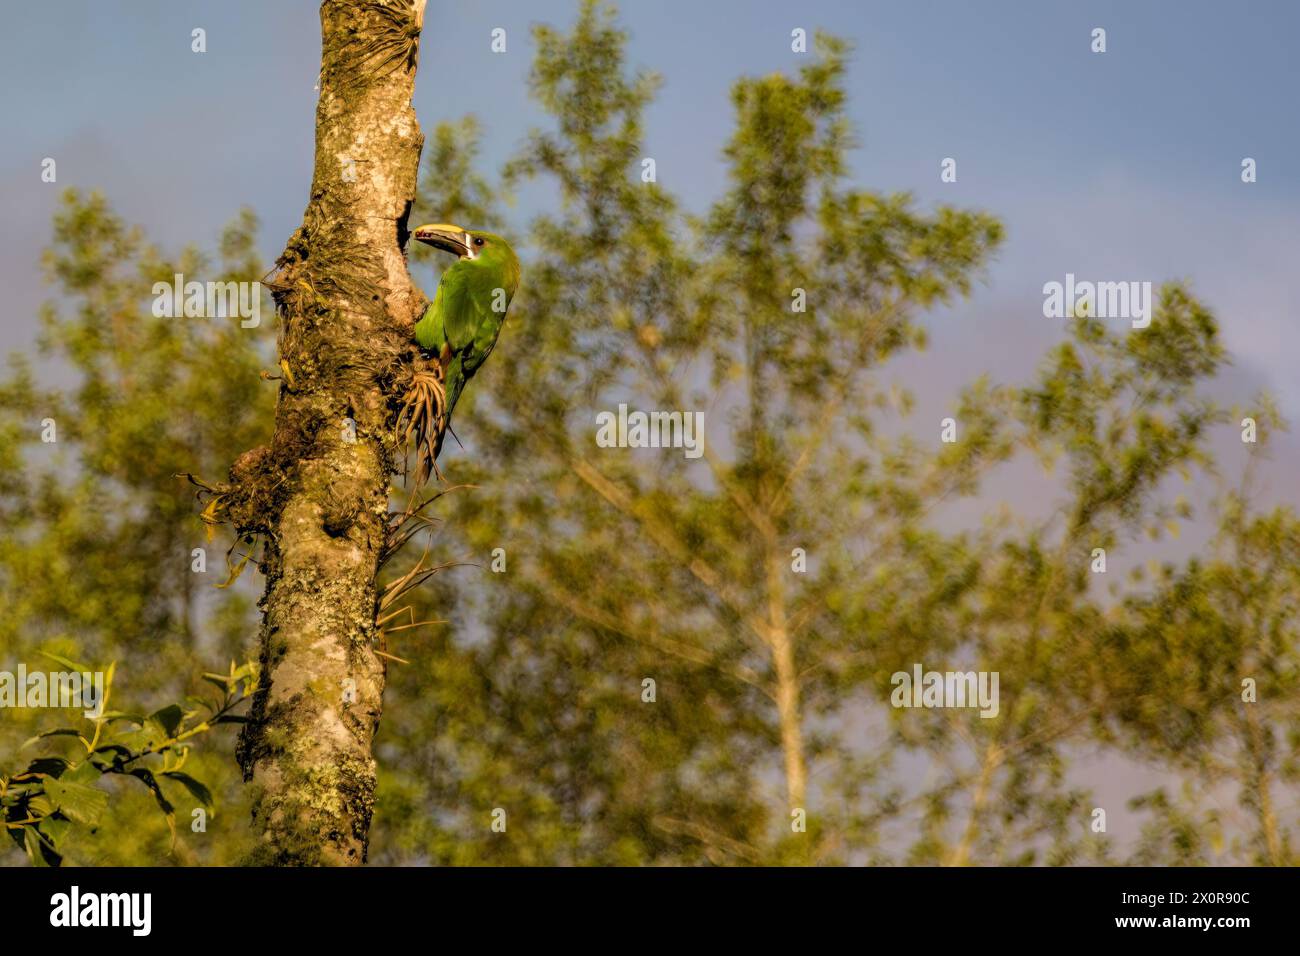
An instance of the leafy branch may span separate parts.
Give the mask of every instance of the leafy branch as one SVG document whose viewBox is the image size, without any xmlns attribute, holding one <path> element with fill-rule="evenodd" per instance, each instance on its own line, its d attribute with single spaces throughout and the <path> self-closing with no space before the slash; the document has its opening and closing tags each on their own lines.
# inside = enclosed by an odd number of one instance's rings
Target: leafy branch
<svg viewBox="0 0 1300 956">
<path fill-rule="evenodd" d="M 88 728 L 62 727 L 44 732 L 25 742 L 24 747 L 55 738 L 74 738 L 82 749 L 72 757 L 52 753 L 34 758 L 21 773 L 0 777 L 0 811 L 7 834 L 25 851 L 34 866 L 58 866 L 63 862 L 63 848 L 76 825 L 94 831 L 110 802 L 110 793 L 95 785 L 110 774 L 136 779 L 149 790 L 165 817 L 175 843 L 175 809 L 164 790 L 163 782 L 179 785 L 205 807 L 214 805 L 209 787 L 183 770 L 189 756 L 190 740 L 223 724 L 242 723 L 246 718 L 233 712 L 252 695 L 258 681 L 258 664 L 251 660 L 238 667 L 232 661 L 227 674 L 205 673 L 202 678 L 221 692 L 217 699 L 186 697 L 187 707 L 173 703 L 146 716 L 108 709 L 116 663 L 105 670 L 103 695 L 95 715 L 84 717 Z M 49 653 L 45 655 L 78 673 L 91 672 L 89 668 Z"/>
</svg>

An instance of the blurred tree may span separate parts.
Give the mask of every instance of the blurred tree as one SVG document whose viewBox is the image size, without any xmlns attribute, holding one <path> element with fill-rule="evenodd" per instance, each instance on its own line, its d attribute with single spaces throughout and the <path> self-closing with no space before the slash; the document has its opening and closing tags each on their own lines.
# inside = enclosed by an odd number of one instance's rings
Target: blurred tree
<svg viewBox="0 0 1300 956">
<path fill-rule="evenodd" d="M 68 191 L 55 218 L 53 243 L 44 256 L 45 271 L 66 304 L 44 308 L 40 374 L 23 357 L 14 357 L 0 393 L 0 579 L 7 614 L 0 616 L 0 644 L 8 669 L 20 661 L 37 669 L 44 650 L 103 668 L 118 662 L 115 697 L 124 708 L 150 710 L 201 690 L 200 673 L 219 662 L 243 656 L 253 607 L 245 590 L 213 591 L 227 577 L 224 562 L 195 521 L 194 489 L 176 477 L 177 472 L 214 469 L 268 428 L 266 388 L 256 373 L 270 355 L 271 327 L 243 328 L 237 319 L 191 319 L 154 316 L 149 291 L 157 280 L 170 285 L 176 273 L 251 283 L 265 272 L 255 252 L 256 218 L 246 209 L 223 233 L 215 260 L 192 247 L 169 259 L 111 212 L 102 196 Z M 71 846 L 69 861 L 86 864 L 138 864 L 152 861 L 233 863 L 248 842 L 243 791 L 231 758 L 232 738 L 194 754 L 187 769 L 210 785 L 219 803 L 204 834 L 183 827 L 173 855 L 166 823 L 143 788 L 110 782 L 116 797 L 92 836 Z M 18 753 L 23 739 L 70 721 L 69 716 L 21 709 L 4 711 L 0 739 L 6 772 L 33 755 Z M 174 786 L 168 789 L 186 821 L 195 802 Z M 42 442 L 45 419 L 53 419 L 55 442 Z"/>
<path fill-rule="evenodd" d="M 999 674 L 1005 710 L 993 721 L 940 711 L 904 714 L 904 735 L 939 751 L 933 758 L 942 765 L 953 733 L 966 753 L 949 780 L 927 798 L 927 837 L 914 850 L 914 860 L 959 864 L 976 861 L 1006 864 L 1105 858 L 1107 842 L 1091 834 L 1087 793 L 1065 781 L 1069 745 L 1087 744 L 1110 708 L 1144 692 L 1125 683 L 1130 662 L 1114 654 L 1110 593 L 1096 584 L 1150 526 L 1173 520 L 1159 487 L 1168 476 L 1211 464 L 1203 439 L 1222 413 L 1200 393 L 1202 380 L 1217 369 L 1223 357 L 1214 318 L 1176 285 L 1163 289 L 1151 327 L 1116 335 L 1095 319 L 1080 317 L 1071 322 L 1071 336 L 1050 353 L 1034 385 L 981 399 L 982 415 L 1018 424 L 1014 440 L 1052 472 L 1062 460 L 1067 465 L 1056 501 L 1044 521 L 994 514 L 982 532 L 962 544 L 978 568 L 971 587 L 961 595 L 953 652 Z M 955 801 L 959 801 L 965 820 L 951 830 L 946 827 Z"/>
<path fill-rule="evenodd" d="M 1251 506 L 1255 458 L 1250 459 L 1241 486 L 1225 493 L 1219 505 L 1220 527 L 1211 554 L 1181 566 L 1163 565 L 1151 590 L 1128 601 L 1121 625 L 1115 629 L 1110 655 L 1117 673 L 1105 713 L 1124 746 L 1138 759 L 1160 765 L 1195 783 L 1175 800 L 1162 790 L 1136 798 L 1135 808 L 1150 810 L 1152 818 L 1137 857 L 1140 862 L 1222 863 L 1280 866 L 1298 863 L 1294 842 L 1300 821 L 1293 789 L 1300 775 L 1300 521 L 1289 506 L 1256 515 Z M 1269 430 L 1278 424 L 1273 413 L 1259 423 Z M 1176 836 L 1194 829 L 1195 840 Z"/>
<path fill-rule="evenodd" d="M 945 208 L 921 215 L 904 196 L 881 196 L 845 186 L 844 43 L 820 36 L 818 58 L 795 75 L 739 80 L 733 92 L 737 126 L 725 150 L 731 185 L 705 218 L 688 218 L 661 185 L 640 179 L 642 115 L 657 81 L 625 70 L 622 37 L 608 10 L 588 2 L 568 35 L 540 26 L 532 84 L 554 132 L 536 132 L 502 175 L 507 189 L 535 177 L 552 185 L 561 207 L 533 221 L 534 257 L 500 351 L 464 422 L 470 454 L 447 472 L 478 490 L 460 492 L 450 538 L 485 565 L 504 552 L 506 567 L 455 600 L 483 626 L 433 669 L 457 690 L 428 701 L 436 716 L 405 713 L 393 733 L 427 740 L 432 775 L 393 781 L 405 806 L 474 807 L 397 841 L 440 860 L 793 862 L 884 859 L 883 839 L 916 862 L 1059 862 L 1109 858 L 1105 842 L 1090 837 L 1087 791 L 1066 779 L 1070 747 L 1087 745 L 1121 697 L 1109 651 L 1115 615 L 1090 582 L 1094 547 L 1118 554 L 1151 523 L 1172 518 L 1158 487 L 1167 475 L 1209 462 L 1203 439 L 1222 414 L 1197 389 L 1223 360 L 1214 319 L 1179 286 L 1164 289 L 1154 325 L 1119 337 L 1081 317 L 1034 385 L 1017 391 L 976 381 L 954 411 L 961 438 L 951 446 L 917 439 L 915 427 L 888 414 L 911 410 L 911 395 L 885 385 L 879 369 L 893 355 L 926 342 L 917 314 L 964 294 L 1002 235 L 992 217 Z M 1020 449 L 1070 464 L 1058 505 L 1045 523 L 994 516 L 982 532 L 940 534 L 934 517 Z M 1000 670 L 1006 710 L 994 721 L 952 711 L 887 711 L 890 675 L 915 664 Z M 705 410 L 710 432 L 698 463 L 676 452 L 595 448 L 596 414 L 623 403 L 634 409 Z M 503 228 L 476 159 L 476 124 L 468 120 L 437 132 L 440 179 L 427 178 L 420 202 L 440 218 L 470 217 Z M 516 806 L 527 832 L 499 841 L 486 825 L 492 806 Z M 453 762 L 478 751 L 494 783 L 468 794 Z M 918 787 L 891 762 L 932 768 Z M 653 703 L 641 696 L 644 679 L 655 680 Z"/>
<path fill-rule="evenodd" d="M 887 443 L 865 411 L 889 403 L 868 378 L 871 368 L 924 336 L 913 320 L 916 310 L 963 293 L 1001 234 L 994 219 L 948 209 L 922 216 L 902 197 L 879 197 L 843 187 L 843 43 L 823 36 L 820 58 L 796 76 L 743 80 L 736 86 L 737 127 L 727 150 L 733 184 L 705 219 L 688 223 L 667 191 L 631 173 L 643 155 L 640 126 L 656 80 L 624 73 L 622 34 L 595 4 L 586 4 L 571 35 L 538 27 L 533 87 L 558 132 L 537 132 L 504 173 L 507 184 L 542 176 L 553 182 L 562 207 L 533 223 L 534 258 L 487 386 L 472 400 L 471 464 L 454 463 L 456 478 L 483 487 L 460 497 L 452 530 L 483 562 L 499 546 L 508 565 L 487 589 L 486 657 L 498 679 L 485 687 L 487 715 L 457 705 L 425 739 L 461 737 L 486 744 L 499 774 L 518 774 L 529 834 L 541 820 L 576 860 L 832 861 L 871 844 L 874 806 L 854 796 L 871 783 L 889 754 L 844 744 L 874 692 L 869 683 L 885 641 L 870 633 L 853 565 L 872 541 L 889 541 L 891 559 L 942 562 L 946 545 L 917 526 L 927 493 L 962 487 L 995 450 L 977 422 L 962 452 L 932 465 L 911 445 Z M 708 410 L 709 436 L 699 463 L 674 453 L 593 450 L 594 415 L 621 404 L 643 409 Z M 928 629 L 943 615 L 938 594 L 953 588 L 946 573 L 926 580 L 918 594 L 900 572 L 875 597 Z M 495 212 L 465 198 L 485 190 L 458 182 L 474 164 L 444 155 L 439 193 L 421 200 L 445 218 Z M 516 860 L 540 851 L 517 837 L 493 844 Z M 519 726 L 481 725 L 497 707 L 512 713 Z M 820 775 L 816 813 L 809 806 L 810 780 Z M 473 151 L 472 126 L 453 141 Z M 806 311 L 795 311 L 796 290 L 806 290 Z M 478 829 L 489 844 L 484 803 Z"/>
</svg>

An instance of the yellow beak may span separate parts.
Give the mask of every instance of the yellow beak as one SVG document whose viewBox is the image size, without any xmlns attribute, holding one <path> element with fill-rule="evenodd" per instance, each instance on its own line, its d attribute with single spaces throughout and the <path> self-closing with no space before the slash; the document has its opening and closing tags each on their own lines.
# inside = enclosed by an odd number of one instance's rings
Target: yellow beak
<svg viewBox="0 0 1300 956">
<path fill-rule="evenodd" d="M 466 230 L 454 224 L 431 224 L 418 227 L 412 234 L 414 239 L 464 258 L 469 256 L 471 238 Z"/>
</svg>

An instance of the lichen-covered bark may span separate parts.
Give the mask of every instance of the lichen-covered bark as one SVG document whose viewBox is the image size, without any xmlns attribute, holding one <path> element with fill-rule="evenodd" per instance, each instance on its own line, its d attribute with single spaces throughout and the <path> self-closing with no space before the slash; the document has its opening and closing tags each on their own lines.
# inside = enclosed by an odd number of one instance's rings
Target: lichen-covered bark
<svg viewBox="0 0 1300 956">
<path fill-rule="evenodd" d="M 303 225 L 287 243 L 272 284 L 281 320 L 281 385 L 272 444 L 243 455 L 232 469 L 229 515 L 239 532 L 261 535 L 267 584 L 262 603 L 262 682 L 240 744 L 239 759 L 254 790 L 254 822 L 261 844 L 250 863 L 282 865 L 359 865 L 365 857 L 376 782 L 371 744 L 380 718 L 386 668 L 376 650 L 376 576 L 384 550 L 389 485 L 398 451 L 393 434 L 393 393 L 410 358 L 411 326 L 423 298 L 409 278 L 403 251 L 423 138 L 411 102 L 424 0 L 325 0 L 320 11 L 323 43 L 314 176 Z"/>
</svg>

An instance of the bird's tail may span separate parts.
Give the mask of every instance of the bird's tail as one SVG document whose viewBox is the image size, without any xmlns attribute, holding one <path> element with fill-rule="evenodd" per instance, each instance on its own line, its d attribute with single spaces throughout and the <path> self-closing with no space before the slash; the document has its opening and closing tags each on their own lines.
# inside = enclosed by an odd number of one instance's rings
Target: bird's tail
<svg viewBox="0 0 1300 956">
<path fill-rule="evenodd" d="M 450 419 L 455 406 L 466 384 L 466 378 L 463 372 L 460 358 L 456 357 L 447 367 L 443 382 L 444 390 L 443 408 L 434 449 L 435 458 L 440 452 L 445 435 L 450 428 Z"/>
</svg>

